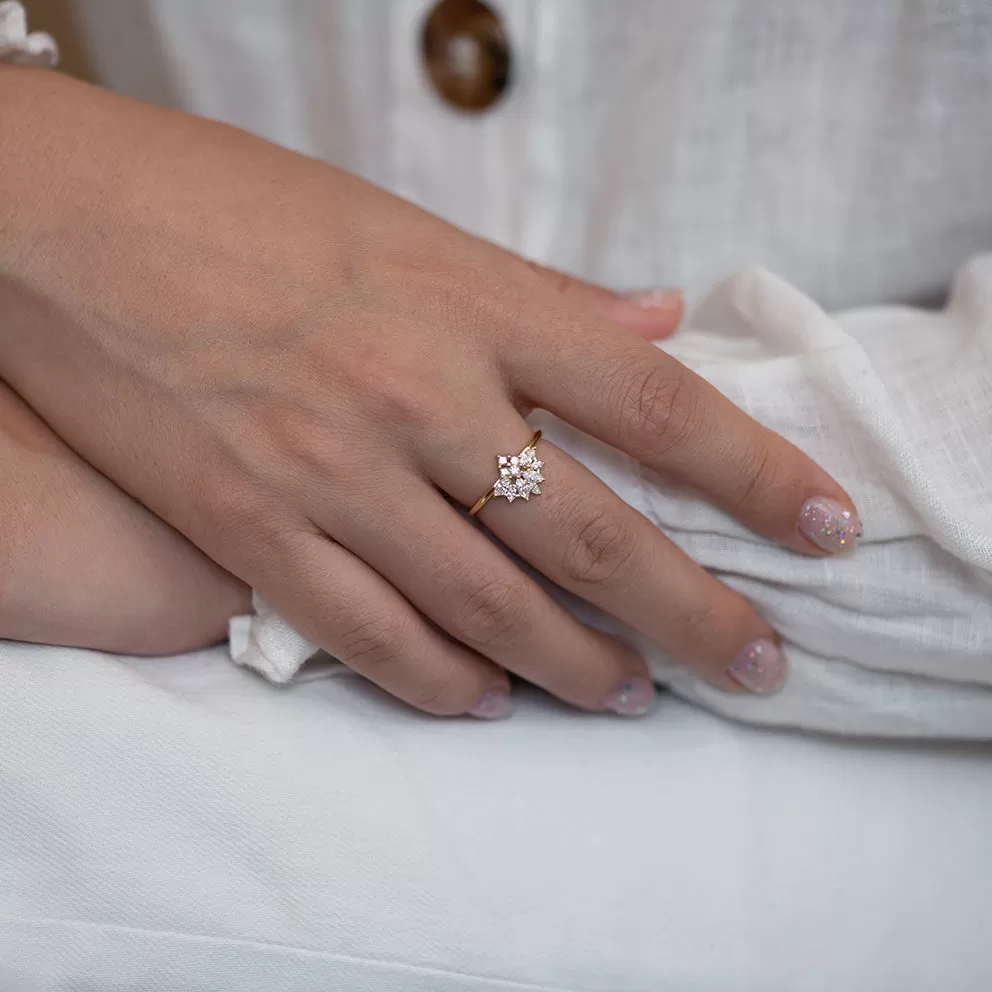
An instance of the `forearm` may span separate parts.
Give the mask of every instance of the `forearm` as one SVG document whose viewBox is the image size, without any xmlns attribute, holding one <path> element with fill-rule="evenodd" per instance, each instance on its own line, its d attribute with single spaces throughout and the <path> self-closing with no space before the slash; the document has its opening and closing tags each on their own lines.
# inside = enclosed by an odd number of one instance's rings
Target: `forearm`
<svg viewBox="0 0 992 992">
<path fill-rule="evenodd" d="M 87 146 L 87 124 L 95 89 L 48 71 L 0 64 L 0 280 L 30 280 L 46 255 L 52 255 L 52 243 L 60 230 L 63 237 L 77 227 L 84 198 L 87 169 L 81 167 L 90 152 Z M 58 252 L 51 262 L 62 261 L 67 252 Z"/>
<path fill-rule="evenodd" d="M 285 186 L 271 186 L 275 169 L 284 184 L 339 172 L 323 163 L 297 155 L 233 127 L 134 100 L 51 72 L 0 65 L 0 274 L 34 284 L 45 279 L 51 263 L 64 267 L 58 284 L 76 293 L 102 284 L 93 262 L 131 270 L 159 251 L 172 258 L 189 260 L 203 223 L 201 189 L 211 189 L 211 206 L 227 213 L 232 231 L 241 241 L 253 230 L 260 186 L 285 199 L 284 209 L 303 226 L 319 204 L 285 196 Z M 79 258 L 80 247 L 90 254 Z"/>
<path fill-rule="evenodd" d="M 299 272 L 313 258 L 305 276 L 318 288 L 328 279 L 329 233 L 334 230 L 334 205 L 294 194 L 295 188 L 323 189 L 329 176 L 360 186 L 327 165 L 288 152 L 235 128 L 139 102 L 47 72 L 0 65 L 0 373 L 34 403 L 39 393 L 34 368 L 72 360 L 89 379 L 101 379 L 100 353 L 129 349 L 138 336 L 165 347 L 191 329 L 210 323 L 218 304 L 257 297 L 258 261 L 247 259 L 246 248 L 257 236 L 260 188 L 281 204 L 281 226 L 270 234 L 263 261 L 274 285 L 283 280 L 290 260 Z M 42 315 L 45 334 L 14 335 L 3 314 L 19 307 L 25 322 Z M 306 240 L 314 212 L 327 218 L 316 243 Z M 220 294 L 211 273 L 220 268 L 235 276 Z M 243 323 L 259 318 L 257 311 L 244 311 Z M 209 217 L 205 215 L 204 189 L 209 189 Z M 354 201 L 363 194 L 352 189 L 345 194 Z"/>
<path fill-rule="evenodd" d="M 148 279 L 128 269 L 128 251 L 121 247 L 125 214 L 136 216 L 133 193 L 121 176 L 130 168 L 124 134 L 131 126 L 120 105 L 140 119 L 147 113 L 178 117 L 39 70 L 0 66 L 0 374 L 38 409 L 65 389 L 66 376 L 87 384 L 66 415 L 83 436 L 107 429 L 83 398 L 102 388 L 98 347 L 75 347 L 82 339 L 99 342 L 96 325 L 107 326 L 129 293 L 128 283 L 143 285 Z M 82 460 L 6 386 L 0 381 L 0 459 L 5 469 L 0 501 L 0 637 L 136 652 L 185 650 L 223 637 L 227 617 L 248 606 L 246 589 Z M 122 337 L 126 335 L 129 319 L 121 319 Z"/>
<path fill-rule="evenodd" d="M 141 334 L 150 338 L 190 324 L 183 311 L 187 301 L 188 233 L 200 221 L 175 202 L 162 208 L 161 190 L 152 178 L 182 159 L 183 149 L 200 138 L 200 124 L 209 132 L 215 125 L 139 102 L 48 72 L 0 65 L 0 375 L 43 412 L 52 386 L 66 375 L 98 389 L 104 380 L 101 355 L 124 348 Z"/>
<path fill-rule="evenodd" d="M 113 209 L 113 194 L 100 187 L 112 179 L 92 118 L 99 90 L 47 71 L 0 64 L 0 374 L 33 402 L 32 391 L 45 380 L 27 373 L 56 367 L 66 340 L 76 331 L 88 308 L 81 283 L 85 278 L 107 280 L 108 268 L 93 247 L 98 240 L 107 238 L 107 216 Z M 102 201 L 102 210 L 93 209 Z"/>
</svg>

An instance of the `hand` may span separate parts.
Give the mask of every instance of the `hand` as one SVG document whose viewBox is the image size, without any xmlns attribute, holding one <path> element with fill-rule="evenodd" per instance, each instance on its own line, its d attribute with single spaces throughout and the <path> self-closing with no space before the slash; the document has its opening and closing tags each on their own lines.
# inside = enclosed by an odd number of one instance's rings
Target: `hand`
<svg viewBox="0 0 992 992">
<path fill-rule="evenodd" d="M 0 500 L 0 638 L 89 648 L 128 654 L 172 654 L 207 646 L 226 637 L 229 617 L 250 610 L 250 590 L 76 455 L 7 387 L 0 382 L 0 456 L 5 471 Z"/>
<path fill-rule="evenodd" d="M 434 714 L 502 715 L 508 708 L 508 672 L 514 672 L 578 707 L 643 713 L 652 693 L 643 663 L 628 647 L 580 625 L 444 498 L 468 507 L 492 484 L 497 454 L 518 452 L 532 435 L 523 417 L 539 406 L 705 494 L 755 529 L 805 553 L 819 553 L 799 524 L 852 504 L 842 488 L 798 450 L 751 420 L 685 367 L 586 307 L 582 291 L 560 293 L 543 272 L 347 174 L 223 126 L 151 108 L 49 76 L 0 76 L 0 160 L 15 181 L 42 184 L 47 194 L 28 209 L 6 208 L 0 270 L 14 331 L 0 334 L 2 373 L 84 457 L 256 590 L 304 634 L 393 694 Z M 581 465 L 544 443 L 545 494 L 528 502 L 491 501 L 479 516 L 485 526 L 544 575 L 637 628 L 726 691 L 768 691 L 785 674 L 773 633 L 743 599 L 700 569 Z M 34 120 L 51 136 L 23 151 Z M 819 516 L 809 514 L 810 499 L 831 500 Z M 829 549 L 823 528 L 807 532 Z"/>
</svg>

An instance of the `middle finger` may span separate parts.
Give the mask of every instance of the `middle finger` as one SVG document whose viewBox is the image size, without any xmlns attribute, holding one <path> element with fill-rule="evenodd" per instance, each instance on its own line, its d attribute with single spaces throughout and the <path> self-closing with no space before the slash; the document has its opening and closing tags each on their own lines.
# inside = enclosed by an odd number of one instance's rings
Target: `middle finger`
<svg viewBox="0 0 992 992">
<path fill-rule="evenodd" d="M 774 633 L 742 596 L 718 581 L 668 540 L 648 519 L 628 505 L 584 466 L 549 442 L 541 440 L 536 448 L 546 482 L 541 483 L 541 494 L 526 500 L 491 499 L 479 513 L 480 520 L 504 543 L 552 581 L 620 619 L 666 649 L 678 661 L 696 670 L 709 682 L 728 691 L 772 692 L 785 678 L 785 663 Z M 497 472 L 496 459 L 485 452 L 495 443 L 490 438 L 475 452 L 458 459 L 442 456 L 433 468 L 438 484 L 462 503 L 472 502 L 487 460 L 491 474 Z M 516 454 L 527 440 L 514 449 L 523 432 L 502 452 Z"/>
<path fill-rule="evenodd" d="M 622 715 L 640 715 L 648 710 L 654 694 L 644 662 L 632 648 L 579 622 L 477 528 L 464 519 L 424 479 L 411 476 L 402 484 L 379 488 L 374 511 L 366 519 L 350 514 L 324 522 L 340 543 L 369 564 L 441 628 L 464 645 L 566 701 L 587 709 L 609 709 Z"/>
</svg>

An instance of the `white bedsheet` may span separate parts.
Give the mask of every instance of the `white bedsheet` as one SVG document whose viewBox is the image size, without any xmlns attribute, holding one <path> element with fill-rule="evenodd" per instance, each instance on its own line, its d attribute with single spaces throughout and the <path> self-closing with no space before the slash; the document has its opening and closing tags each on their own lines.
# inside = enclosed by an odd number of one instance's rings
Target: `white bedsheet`
<svg viewBox="0 0 992 992">
<path fill-rule="evenodd" d="M 504 723 L 433 720 L 402 708 L 347 674 L 281 690 L 230 664 L 222 649 L 176 659 L 128 660 L 79 651 L 5 644 L 0 647 L 0 984 L 2 992 L 141 990 L 472 992 L 749 992 L 988 992 L 992 981 L 992 750 L 846 742 L 739 727 L 666 697 L 657 713 L 640 723 L 579 714 L 525 691 L 516 717 Z"/>
</svg>

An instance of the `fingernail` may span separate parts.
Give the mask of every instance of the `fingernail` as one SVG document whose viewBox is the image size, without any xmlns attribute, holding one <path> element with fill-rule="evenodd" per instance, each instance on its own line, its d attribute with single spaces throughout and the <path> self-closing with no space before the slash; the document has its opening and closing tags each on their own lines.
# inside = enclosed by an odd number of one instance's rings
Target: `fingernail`
<svg viewBox="0 0 992 992">
<path fill-rule="evenodd" d="M 652 709 L 656 698 L 654 687 L 650 680 L 642 676 L 631 676 L 626 678 L 614 691 L 603 700 L 602 707 L 619 715 L 627 717 L 636 717 L 645 715 Z"/>
<path fill-rule="evenodd" d="M 823 550 L 834 553 L 851 550 L 863 536 L 863 529 L 860 519 L 853 511 L 835 499 L 827 497 L 814 497 L 804 503 L 799 515 L 799 531 L 810 541 Z"/>
<path fill-rule="evenodd" d="M 514 708 L 512 700 L 508 693 L 495 689 L 486 692 L 469 712 L 470 715 L 479 719 L 490 720 L 500 720 L 508 718 L 513 712 Z"/>
<path fill-rule="evenodd" d="M 756 694 L 770 694 L 780 687 L 786 675 L 786 664 L 783 653 L 772 641 L 763 638 L 752 641 L 739 651 L 728 667 L 727 674 L 735 681 L 749 691 Z"/>
<path fill-rule="evenodd" d="M 660 288 L 641 291 L 634 291 L 624 294 L 625 299 L 644 310 L 671 310 L 680 308 L 683 303 L 683 294 L 681 290 L 676 288 Z"/>
</svg>

